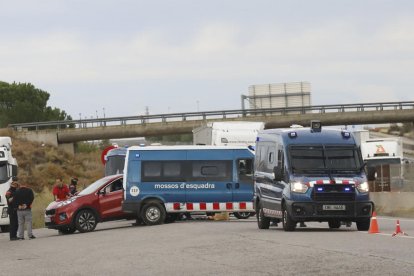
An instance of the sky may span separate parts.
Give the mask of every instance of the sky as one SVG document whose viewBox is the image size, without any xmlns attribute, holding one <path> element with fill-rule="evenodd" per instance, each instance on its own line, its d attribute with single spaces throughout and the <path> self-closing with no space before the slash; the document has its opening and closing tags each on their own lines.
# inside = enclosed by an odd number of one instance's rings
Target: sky
<svg viewBox="0 0 414 276">
<path fill-rule="evenodd" d="M 47 0 L 0 0 L 0 81 L 32 84 L 50 94 L 49 106 L 63 109 L 74 118 L 129 116 L 145 114 L 147 106 L 150 114 L 237 109 L 241 109 L 241 94 L 247 95 L 249 85 L 305 81 L 311 82 L 313 105 L 413 100 L 414 70 L 414 1 L 392 0 L 311 0 L 268 0 L 219 0 L 200 1 L 192 0 L 146 0 L 75 0 L 71 1 Z"/>
</svg>

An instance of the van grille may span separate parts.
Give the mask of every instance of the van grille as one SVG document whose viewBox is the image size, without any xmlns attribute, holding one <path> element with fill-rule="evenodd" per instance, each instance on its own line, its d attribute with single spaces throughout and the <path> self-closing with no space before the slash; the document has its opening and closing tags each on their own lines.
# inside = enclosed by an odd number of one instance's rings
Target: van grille
<svg viewBox="0 0 414 276">
<path fill-rule="evenodd" d="M 333 184 L 327 184 L 325 185 L 315 185 L 313 189 L 312 197 L 314 201 L 320 202 L 333 201 L 331 202 L 351 201 L 355 201 L 355 185 Z"/>
</svg>

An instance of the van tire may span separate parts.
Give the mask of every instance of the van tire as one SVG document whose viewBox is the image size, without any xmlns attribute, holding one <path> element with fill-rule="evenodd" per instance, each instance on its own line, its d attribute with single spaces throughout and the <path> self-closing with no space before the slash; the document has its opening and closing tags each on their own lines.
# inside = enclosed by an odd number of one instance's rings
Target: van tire
<svg viewBox="0 0 414 276">
<path fill-rule="evenodd" d="M 285 204 L 283 204 L 282 207 L 282 223 L 284 231 L 294 231 L 296 227 L 296 223 L 291 217 L 287 209 Z"/>
<path fill-rule="evenodd" d="M 248 219 L 251 215 L 252 217 L 252 213 L 250 212 L 235 212 L 233 213 L 234 217 L 236 217 L 238 219 Z"/>
<path fill-rule="evenodd" d="M 143 221 L 146 225 L 156 225 L 163 224 L 165 220 L 166 216 L 166 212 L 164 207 L 160 202 L 156 201 L 148 201 L 142 208 L 141 213 L 141 217 Z"/>
<path fill-rule="evenodd" d="M 269 217 L 265 217 L 262 206 L 263 205 L 259 202 L 257 205 L 256 215 L 257 219 L 258 227 L 260 229 L 269 229 L 270 225 L 270 219 Z"/>
<path fill-rule="evenodd" d="M 370 227 L 370 218 L 363 218 L 365 219 L 360 219 L 356 221 L 357 229 L 359 231 L 368 231 Z"/>
<path fill-rule="evenodd" d="M 339 220 L 330 220 L 332 221 L 328 221 L 329 228 L 332 229 L 339 229 L 341 226 L 341 221 Z"/>
</svg>

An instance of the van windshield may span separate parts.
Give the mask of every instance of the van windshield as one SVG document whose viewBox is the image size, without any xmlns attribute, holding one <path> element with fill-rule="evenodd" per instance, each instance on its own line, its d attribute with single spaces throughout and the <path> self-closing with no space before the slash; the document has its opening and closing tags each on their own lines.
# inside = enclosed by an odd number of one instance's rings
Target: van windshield
<svg viewBox="0 0 414 276">
<path fill-rule="evenodd" d="M 295 171 L 324 171 L 328 170 L 333 171 L 355 171 L 361 169 L 361 163 L 360 156 L 356 148 L 347 146 L 315 146 L 291 146 L 289 151 L 291 167 Z"/>
</svg>

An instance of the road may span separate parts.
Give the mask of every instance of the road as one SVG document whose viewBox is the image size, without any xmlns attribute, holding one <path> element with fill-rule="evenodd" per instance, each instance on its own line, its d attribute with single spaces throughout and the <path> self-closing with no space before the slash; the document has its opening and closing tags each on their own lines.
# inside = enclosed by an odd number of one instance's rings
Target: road
<svg viewBox="0 0 414 276">
<path fill-rule="evenodd" d="M 156 226 L 131 226 L 131 221 L 124 221 L 101 223 L 93 233 L 65 235 L 58 235 L 57 231 L 46 229 L 35 229 L 36 240 L 9 241 L 7 233 L 0 233 L 1 263 L 0 275 L 185 275 L 348 275 L 352 273 L 358 275 L 414 275 L 414 220 L 400 218 L 401 229 L 411 236 L 391 236 L 395 229 L 396 218 L 378 217 L 380 234 L 370 234 L 356 231 L 355 225 L 349 228 L 343 227 L 337 230 L 329 230 L 326 223 L 307 223 L 307 228 L 299 228 L 294 232 L 285 232 L 280 227 L 272 227 L 268 230 L 259 230 L 254 219 L 222 221 L 185 221 Z"/>
</svg>

